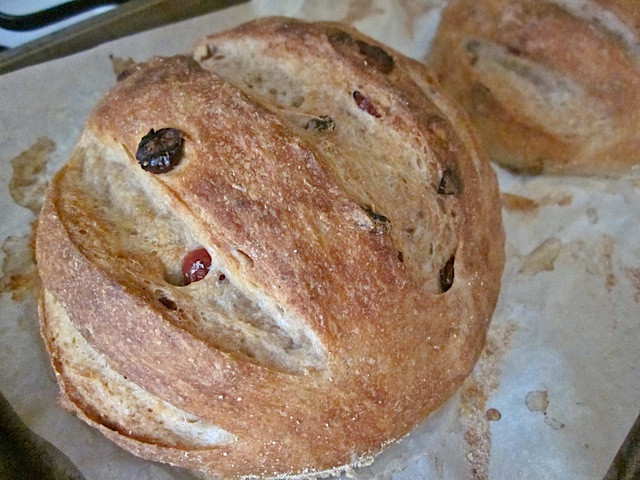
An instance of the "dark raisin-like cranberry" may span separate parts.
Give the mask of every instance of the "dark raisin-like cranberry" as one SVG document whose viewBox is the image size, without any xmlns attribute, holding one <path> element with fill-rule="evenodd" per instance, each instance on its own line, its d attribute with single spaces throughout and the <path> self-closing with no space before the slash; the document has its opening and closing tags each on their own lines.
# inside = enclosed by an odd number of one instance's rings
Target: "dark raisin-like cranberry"
<svg viewBox="0 0 640 480">
<path fill-rule="evenodd" d="M 353 38 L 346 32 L 342 30 L 338 29 L 333 29 L 326 35 L 331 45 L 338 51 L 342 51 L 344 46 L 351 46 L 353 43 Z"/>
<path fill-rule="evenodd" d="M 316 117 L 312 119 L 306 124 L 305 128 L 320 132 L 329 131 L 333 131 L 335 128 L 335 123 L 331 117 L 327 116 Z"/>
<path fill-rule="evenodd" d="M 458 175 L 452 167 L 446 167 L 443 172 L 443 173 L 438 189 L 438 194 L 445 195 L 452 195 L 459 194 L 462 189 L 462 184 L 460 179 Z"/>
<path fill-rule="evenodd" d="M 327 37 L 334 50 L 347 57 L 362 59 L 359 55 L 364 56 L 365 65 L 375 69 L 382 73 L 387 74 L 393 70 L 395 64 L 393 57 L 380 47 L 372 45 L 360 40 L 354 40 L 352 36 L 343 30 L 337 29 L 333 29 L 327 33 Z"/>
<path fill-rule="evenodd" d="M 372 221 L 373 229 L 372 228 L 373 233 L 380 234 L 387 232 L 391 229 L 391 223 L 389 219 L 383 215 L 377 213 L 367 207 L 362 207 L 364 211 L 371 220 Z"/>
<path fill-rule="evenodd" d="M 394 67 L 394 60 L 392 56 L 388 54 L 385 50 L 377 46 L 358 40 L 356 42 L 359 48 L 360 53 L 365 56 L 367 65 L 375 69 L 384 74 L 390 73 Z"/>
<path fill-rule="evenodd" d="M 404 256 L 402 251 L 398 251 L 398 259 L 400 262 L 404 262 Z"/>
<path fill-rule="evenodd" d="M 381 118 L 381 115 L 376 108 L 369 98 L 365 96 L 357 90 L 353 92 L 353 97 L 356 103 L 361 110 L 365 111 L 371 115 L 377 118 Z"/>
<path fill-rule="evenodd" d="M 480 47 L 480 43 L 476 40 L 471 39 L 466 44 L 466 49 L 469 55 L 469 61 L 472 66 L 477 63 Z"/>
<path fill-rule="evenodd" d="M 226 279 L 226 275 L 224 274 L 220 274 L 218 278 L 219 281 L 224 281 Z"/>
<path fill-rule="evenodd" d="M 445 120 L 442 116 L 435 114 L 431 114 L 426 116 L 425 121 L 426 127 L 429 132 L 434 135 L 439 140 L 443 142 L 448 142 L 451 136 L 450 131 L 447 120 Z"/>
<path fill-rule="evenodd" d="M 450 258 L 442 268 L 440 271 L 439 276 L 440 285 L 442 292 L 446 292 L 450 289 L 453 283 L 454 279 L 454 256 L 451 256 Z"/>
<path fill-rule="evenodd" d="M 117 74 L 116 81 L 120 82 L 131 75 L 134 71 L 134 67 L 129 67 L 131 68 L 126 68 L 121 71 L 121 72 Z"/>
<path fill-rule="evenodd" d="M 173 128 L 164 128 L 157 131 L 151 129 L 148 134 L 143 137 L 140 142 L 136 154 L 136 158 L 143 169 L 156 174 L 165 173 L 173 169 L 180 161 L 184 139 L 180 130 Z"/>
<path fill-rule="evenodd" d="M 507 49 L 509 53 L 515 56 L 521 56 L 523 53 L 524 52 L 520 49 L 516 47 L 512 46 L 507 46 Z"/>
<path fill-rule="evenodd" d="M 472 39 L 466 42 L 466 49 L 468 52 L 476 54 L 478 51 L 480 47 L 480 42 L 474 39 Z"/>
<path fill-rule="evenodd" d="M 205 248 L 199 248 L 188 253 L 183 260 L 182 271 L 185 285 L 189 285 L 190 283 L 202 280 L 206 276 L 210 269 L 212 260 L 210 255 Z"/>
<path fill-rule="evenodd" d="M 177 304 L 172 300 L 164 296 L 163 296 L 158 299 L 160 303 L 168 309 L 173 311 L 177 310 Z"/>
</svg>

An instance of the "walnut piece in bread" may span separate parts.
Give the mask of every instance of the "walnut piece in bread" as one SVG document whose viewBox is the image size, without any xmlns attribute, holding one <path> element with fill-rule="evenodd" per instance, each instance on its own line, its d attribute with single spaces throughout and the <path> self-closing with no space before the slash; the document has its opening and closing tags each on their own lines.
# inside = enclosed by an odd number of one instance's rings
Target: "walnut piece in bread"
<svg viewBox="0 0 640 480">
<path fill-rule="evenodd" d="M 268 18 L 205 38 L 194 50 L 197 58 L 157 58 L 133 68 L 95 108 L 71 157 L 52 182 L 40 217 L 36 253 L 45 291 L 41 304 L 41 330 L 61 387 L 63 404 L 118 444 L 137 455 L 214 475 L 270 477 L 335 471 L 377 454 L 384 445 L 402 436 L 446 400 L 472 369 L 481 349 L 497 299 L 504 260 L 504 242 L 496 178 L 462 112 L 440 92 L 424 66 L 343 25 Z"/>
<path fill-rule="evenodd" d="M 453 0 L 444 12 L 427 62 L 441 84 L 466 109 L 490 156 L 496 162 L 513 170 L 530 173 L 620 175 L 640 164 L 640 10 L 637 0 Z"/>
</svg>

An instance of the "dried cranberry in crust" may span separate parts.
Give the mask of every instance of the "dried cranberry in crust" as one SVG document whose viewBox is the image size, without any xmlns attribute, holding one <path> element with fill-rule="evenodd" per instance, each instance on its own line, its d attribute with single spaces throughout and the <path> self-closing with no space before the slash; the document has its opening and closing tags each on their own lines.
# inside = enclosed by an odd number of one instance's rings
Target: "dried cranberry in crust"
<svg viewBox="0 0 640 480">
<path fill-rule="evenodd" d="M 450 167 L 446 167 L 443 172 L 441 180 L 438 189 L 438 194 L 443 195 L 455 195 L 460 193 L 462 189 L 462 183 L 459 177 L 454 168 Z"/>
<path fill-rule="evenodd" d="M 353 39 L 350 34 L 342 30 L 338 29 L 332 29 L 327 35 L 328 40 L 335 49 L 340 50 L 341 46 L 346 45 L 350 45 L 353 43 Z"/>
<path fill-rule="evenodd" d="M 391 228 L 391 223 L 389 219 L 385 216 L 375 212 L 369 207 L 362 207 L 364 211 L 367 215 L 371 221 L 372 232 L 376 234 L 382 234 L 388 232 Z"/>
<path fill-rule="evenodd" d="M 163 296 L 159 298 L 159 302 L 168 309 L 173 311 L 177 310 L 177 304 L 172 300 L 164 296 Z"/>
<path fill-rule="evenodd" d="M 353 97 L 356 103 L 361 110 L 365 111 L 371 115 L 377 118 L 381 118 L 381 115 L 368 97 L 365 96 L 357 90 L 353 92 Z"/>
<path fill-rule="evenodd" d="M 448 123 L 444 118 L 439 115 L 435 114 L 430 114 L 425 118 L 425 122 L 427 130 L 432 134 L 439 140 L 448 144 L 449 144 L 451 135 Z"/>
<path fill-rule="evenodd" d="M 385 50 L 377 46 L 358 40 L 356 43 L 358 45 L 360 53 L 366 57 L 365 61 L 367 65 L 372 67 L 384 74 L 390 73 L 394 67 L 394 60 L 392 56 L 388 54 Z"/>
<path fill-rule="evenodd" d="M 466 49 L 469 55 L 469 62 L 472 66 L 476 64 L 478 59 L 480 44 L 477 40 L 471 39 L 473 40 L 468 41 L 466 45 Z"/>
<path fill-rule="evenodd" d="M 157 131 L 151 129 L 148 134 L 143 137 L 140 142 L 136 154 L 136 158 L 143 169 L 154 174 L 165 173 L 173 169 L 180 161 L 184 139 L 181 131 L 174 128 L 164 128 Z"/>
<path fill-rule="evenodd" d="M 454 281 L 454 263 L 455 259 L 453 255 L 450 258 L 442 268 L 439 274 L 440 285 L 443 293 L 450 289 Z"/>
<path fill-rule="evenodd" d="M 184 285 L 189 285 L 190 283 L 202 280 L 206 276 L 210 269 L 212 260 L 210 255 L 205 248 L 199 248 L 188 253 L 183 260 L 182 270 L 184 281 Z"/>
<path fill-rule="evenodd" d="M 320 132 L 329 131 L 333 131 L 335 128 L 335 122 L 331 117 L 327 116 L 320 116 L 312 119 L 306 124 L 305 128 L 311 130 Z"/>
<path fill-rule="evenodd" d="M 337 29 L 331 29 L 327 34 L 327 38 L 334 49 L 341 54 L 347 56 L 357 56 L 358 53 L 364 57 L 364 62 L 367 67 L 373 68 L 384 74 L 388 74 L 393 70 L 395 63 L 393 57 L 380 47 L 372 45 L 360 40 L 354 40 L 352 36 L 343 30 Z"/>
</svg>

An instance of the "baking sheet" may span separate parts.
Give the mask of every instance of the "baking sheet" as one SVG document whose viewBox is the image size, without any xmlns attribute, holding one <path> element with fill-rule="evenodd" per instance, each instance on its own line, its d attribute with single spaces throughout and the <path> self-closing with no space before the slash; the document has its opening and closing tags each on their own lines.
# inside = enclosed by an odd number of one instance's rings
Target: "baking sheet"
<svg viewBox="0 0 640 480">
<path fill-rule="evenodd" d="M 456 395 L 402 441 L 389 447 L 373 464 L 346 474 L 358 479 L 601 479 L 640 410 L 640 220 L 640 171 L 620 179 L 522 177 L 497 169 L 503 196 L 507 259 L 500 300 L 482 357 L 475 370 Z M 0 283 L 0 391 L 26 426 L 63 453 L 86 479 L 189 479 L 191 475 L 179 469 L 141 460 L 116 447 L 56 404 L 57 387 L 39 336 L 34 293 L 38 286 L 28 243 L 45 180 L 65 161 L 93 104 L 116 82 L 109 56 L 140 61 L 154 55 L 169 55 L 186 51 L 197 38 L 263 15 L 276 14 L 312 19 L 344 21 L 414 58 L 424 59 L 436 27 L 443 2 L 438 0 L 263 1 L 258 1 L 115 41 L 73 56 L 0 76 L 0 236 L 4 274 Z"/>
</svg>

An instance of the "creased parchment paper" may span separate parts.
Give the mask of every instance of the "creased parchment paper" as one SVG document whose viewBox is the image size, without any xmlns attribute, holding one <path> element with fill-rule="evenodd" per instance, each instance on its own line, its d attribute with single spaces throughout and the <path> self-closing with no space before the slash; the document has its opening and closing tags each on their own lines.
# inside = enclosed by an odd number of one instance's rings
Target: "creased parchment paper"
<svg viewBox="0 0 640 480">
<path fill-rule="evenodd" d="M 500 299 L 482 358 L 459 392 L 406 438 L 391 446 L 370 465 L 347 474 L 358 479 L 601 479 L 640 409 L 640 171 L 621 179 L 522 177 L 499 170 L 507 244 L 507 262 Z M 410 56 L 423 60 L 438 22 L 443 0 L 269 1 L 254 2 L 164 28 L 115 41 L 74 56 L 0 76 L 0 231 L 4 275 L 0 283 L 0 390 L 27 426 L 63 452 L 87 479 L 185 479 L 194 477 L 182 470 L 137 459 L 108 442 L 98 433 L 58 407 L 55 381 L 38 333 L 35 292 L 37 283 L 29 248 L 30 235 L 45 181 L 67 157 L 93 105 L 115 82 L 110 56 L 141 61 L 155 55 L 169 55 L 186 51 L 198 37 L 264 15 L 275 14 L 314 19 L 345 21 Z"/>
</svg>

